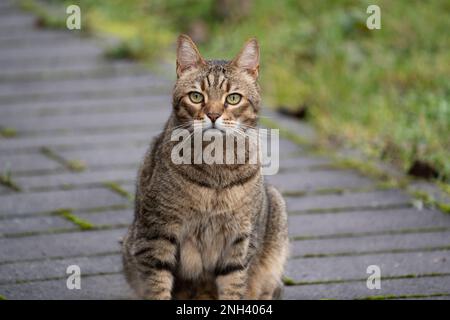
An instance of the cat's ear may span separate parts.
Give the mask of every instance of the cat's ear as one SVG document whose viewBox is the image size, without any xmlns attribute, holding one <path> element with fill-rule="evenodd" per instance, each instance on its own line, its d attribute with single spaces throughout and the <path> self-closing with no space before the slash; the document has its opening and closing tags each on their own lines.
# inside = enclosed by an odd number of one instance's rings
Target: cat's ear
<svg viewBox="0 0 450 320">
<path fill-rule="evenodd" d="M 206 64 L 204 60 L 201 56 L 196 46 L 189 36 L 183 34 L 178 37 L 177 46 L 177 58 L 176 73 L 179 78 L 183 72 L 189 69 L 198 67 Z"/>
<path fill-rule="evenodd" d="M 257 41 L 255 38 L 251 38 L 246 42 L 241 50 L 237 56 L 232 60 L 231 64 L 237 67 L 245 70 L 256 79 L 258 77 L 259 65 L 259 57 L 260 59 L 259 46 Z"/>
</svg>

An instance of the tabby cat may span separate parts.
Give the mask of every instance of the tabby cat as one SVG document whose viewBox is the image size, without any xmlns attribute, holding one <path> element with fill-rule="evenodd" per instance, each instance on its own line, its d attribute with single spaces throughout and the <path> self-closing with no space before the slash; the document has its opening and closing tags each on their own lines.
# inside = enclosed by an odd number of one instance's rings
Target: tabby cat
<svg viewBox="0 0 450 320">
<path fill-rule="evenodd" d="M 225 133 L 229 129 L 243 133 L 249 128 L 256 128 L 260 101 L 260 91 L 257 82 L 259 63 L 259 47 L 256 39 L 249 40 L 233 61 L 204 60 L 189 36 L 181 35 L 177 43 L 177 79 L 173 92 L 173 111 L 165 126 L 164 131 L 155 139 L 139 171 L 135 202 L 135 218 L 123 241 L 123 260 L 126 279 L 139 297 L 147 299 L 274 299 L 280 297 L 282 286 L 281 278 L 288 252 L 287 217 L 284 200 L 276 189 L 264 182 L 260 164 L 190 164 L 176 165 L 171 160 L 171 152 L 175 142 L 171 141 L 171 131 L 181 127 L 193 130 L 193 120 L 200 121 L 205 131 L 212 127 Z"/>
</svg>

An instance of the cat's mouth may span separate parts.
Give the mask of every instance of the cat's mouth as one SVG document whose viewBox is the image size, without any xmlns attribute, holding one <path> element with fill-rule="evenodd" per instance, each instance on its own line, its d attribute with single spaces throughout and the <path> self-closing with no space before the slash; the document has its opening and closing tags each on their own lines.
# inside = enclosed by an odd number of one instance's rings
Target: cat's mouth
<svg viewBox="0 0 450 320">
<path fill-rule="evenodd" d="M 223 134 L 227 133 L 225 128 L 220 128 L 214 125 L 210 126 L 212 127 L 203 128 L 203 133 L 207 132 L 212 133 L 219 133 L 219 132 Z"/>
</svg>

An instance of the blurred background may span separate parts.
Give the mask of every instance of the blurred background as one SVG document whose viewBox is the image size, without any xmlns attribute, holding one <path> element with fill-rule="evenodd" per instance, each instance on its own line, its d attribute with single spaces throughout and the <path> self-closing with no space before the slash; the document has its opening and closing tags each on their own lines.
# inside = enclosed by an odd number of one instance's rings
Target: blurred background
<svg viewBox="0 0 450 320">
<path fill-rule="evenodd" d="M 78 4 L 82 9 L 82 31 L 89 33 L 112 34 L 121 41 L 107 50 L 106 56 L 117 59 L 134 59 L 153 64 L 163 61 L 174 63 L 174 41 L 179 33 L 188 33 L 199 46 L 203 55 L 208 58 L 232 58 L 247 38 L 257 36 L 262 49 L 261 77 L 264 104 L 313 124 L 319 133 L 318 143 L 326 147 L 355 146 L 370 157 L 385 160 L 411 175 L 437 180 L 445 190 L 450 177 L 450 38 L 447 33 L 450 28 L 450 2 L 445 0 L 421 1 L 331 1 L 207 0 L 203 1 L 183 0 L 112 0 L 106 1 L 84 0 L 71 1 L 49 0 L 48 4 Z M 33 0 L 24 0 L 22 6 L 40 15 L 40 25 L 48 27 L 64 27 L 66 22 L 51 14 Z M 381 9 L 381 30 L 369 30 L 366 26 L 366 8 L 371 4 L 377 4 Z"/>
</svg>

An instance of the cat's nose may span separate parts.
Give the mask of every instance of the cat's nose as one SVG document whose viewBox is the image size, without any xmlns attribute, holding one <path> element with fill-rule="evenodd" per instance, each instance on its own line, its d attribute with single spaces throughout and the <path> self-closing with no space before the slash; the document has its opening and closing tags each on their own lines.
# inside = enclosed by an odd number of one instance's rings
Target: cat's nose
<svg viewBox="0 0 450 320">
<path fill-rule="evenodd" d="M 214 112 L 209 112 L 206 114 L 210 120 L 214 123 L 221 115 L 220 113 Z"/>
</svg>

